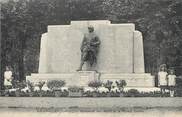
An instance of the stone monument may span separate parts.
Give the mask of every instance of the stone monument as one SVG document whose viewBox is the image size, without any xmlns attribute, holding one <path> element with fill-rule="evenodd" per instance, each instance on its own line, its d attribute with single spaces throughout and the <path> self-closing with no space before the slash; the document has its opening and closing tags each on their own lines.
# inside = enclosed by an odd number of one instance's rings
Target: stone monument
<svg viewBox="0 0 182 117">
<path fill-rule="evenodd" d="M 135 30 L 135 25 L 131 23 L 117 24 L 113 24 L 107 20 L 90 20 L 88 21 L 71 21 L 70 25 L 49 25 L 47 33 L 42 34 L 40 52 L 39 69 L 39 73 L 32 73 L 31 76 L 27 76 L 27 80 L 34 82 L 42 80 L 48 81 L 57 79 L 66 81 L 67 85 L 73 85 L 78 84 L 82 86 L 86 86 L 89 81 L 94 80 L 98 80 L 104 81 L 109 80 L 113 81 L 122 79 L 126 81 L 128 87 L 154 87 L 154 77 L 149 74 L 150 73 L 145 73 L 144 63 L 143 40 L 141 32 Z M 89 68 L 87 64 L 83 65 L 83 71 L 76 71 L 76 70 L 80 64 L 81 54 L 80 47 L 85 33 L 89 33 L 87 29 L 90 25 L 94 27 L 94 31 L 99 38 L 101 44 L 99 48 L 99 52 L 97 56 L 97 64 L 91 68 Z"/>
</svg>

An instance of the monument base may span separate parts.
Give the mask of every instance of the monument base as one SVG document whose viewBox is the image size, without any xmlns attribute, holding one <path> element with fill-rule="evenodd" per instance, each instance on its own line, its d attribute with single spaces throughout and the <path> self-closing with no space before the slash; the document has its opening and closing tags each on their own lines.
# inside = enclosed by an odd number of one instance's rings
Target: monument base
<svg viewBox="0 0 182 117">
<path fill-rule="evenodd" d="M 121 80 L 125 80 L 127 84 L 127 87 L 154 87 L 155 85 L 155 80 L 154 76 L 150 75 L 152 74 L 146 73 L 130 73 L 114 74 L 109 74 L 103 73 L 101 76 L 101 80 L 104 82 L 108 80 L 115 82 L 116 81 Z"/>
<path fill-rule="evenodd" d="M 46 81 L 53 80 L 63 80 L 66 82 L 66 86 L 88 86 L 88 83 L 91 81 L 96 80 L 100 80 L 101 82 L 105 82 L 108 80 L 115 82 L 116 81 L 121 80 L 125 80 L 127 84 L 127 87 L 153 87 L 155 86 L 155 82 L 154 77 L 149 74 L 145 73 L 141 74 L 137 74 L 133 73 L 133 74 L 124 73 L 112 74 L 102 73 L 98 73 L 94 71 L 78 71 L 80 72 L 71 73 L 67 73 L 53 74 L 49 73 L 43 74 L 38 74 L 34 73 L 30 75 L 32 76 L 27 76 L 26 79 L 32 82 Z"/>
<path fill-rule="evenodd" d="M 28 81 L 32 82 L 47 81 L 45 82 L 52 80 L 62 80 L 66 82 L 66 86 L 88 86 L 88 84 L 89 82 L 94 80 L 98 80 L 98 74 L 94 71 L 80 71 L 78 72 L 72 73 L 68 73 L 54 74 L 50 73 L 42 74 L 38 74 L 34 73 L 30 75 L 32 76 L 28 76 L 27 75 L 26 80 L 30 80 Z"/>
</svg>

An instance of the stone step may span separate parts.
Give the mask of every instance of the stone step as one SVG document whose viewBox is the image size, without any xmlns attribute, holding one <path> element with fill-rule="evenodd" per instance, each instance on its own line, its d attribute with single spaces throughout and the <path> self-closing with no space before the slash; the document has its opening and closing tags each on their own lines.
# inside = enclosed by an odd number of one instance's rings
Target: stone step
<svg viewBox="0 0 182 117">
<path fill-rule="evenodd" d="M 154 85 L 154 77 L 149 74 L 129 74 L 112 74 L 100 73 L 100 74 L 94 71 L 82 71 L 73 73 L 68 73 L 50 74 L 51 73 L 45 74 L 38 74 L 34 73 L 29 76 L 25 77 L 28 78 L 26 79 L 32 82 L 37 82 L 43 80 L 41 81 L 58 80 L 63 80 L 65 81 L 67 85 L 72 85 L 76 84 L 80 85 L 87 86 L 90 81 L 96 80 L 100 79 L 103 82 L 107 82 L 105 81 L 109 80 L 114 82 L 120 80 L 125 80 L 127 84 L 127 86 L 138 87 L 153 87 Z"/>
<path fill-rule="evenodd" d="M 154 77 L 150 75 L 152 74 L 146 73 L 139 74 L 131 73 L 132 74 L 126 73 L 128 74 L 124 73 L 120 73 L 116 74 L 117 73 L 111 74 L 101 73 L 101 77 L 108 78 L 112 78 L 110 79 L 115 78 L 143 78 Z M 36 77 L 39 76 L 37 77 L 41 78 L 45 77 L 46 78 L 52 76 L 50 77 L 60 78 L 64 77 L 68 78 L 66 77 L 71 77 L 77 73 L 77 72 L 73 73 L 45 73 L 47 74 L 33 73 L 31 75 L 32 77 Z M 78 72 L 86 75 L 89 73 L 92 73 L 90 72 Z M 97 75 L 100 73 L 94 73 L 93 74 Z"/>
</svg>

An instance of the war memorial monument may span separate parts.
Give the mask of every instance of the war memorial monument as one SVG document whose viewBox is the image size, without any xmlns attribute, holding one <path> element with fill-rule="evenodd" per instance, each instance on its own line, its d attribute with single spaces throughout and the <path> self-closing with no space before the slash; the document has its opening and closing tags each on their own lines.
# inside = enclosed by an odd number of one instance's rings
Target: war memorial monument
<svg viewBox="0 0 182 117">
<path fill-rule="evenodd" d="M 108 80 L 113 81 L 119 80 L 121 79 L 127 81 L 127 87 L 147 87 L 149 88 L 154 87 L 154 77 L 149 73 L 145 73 L 144 55 L 142 32 L 135 30 L 135 25 L 131 23 L 113 24 L 107 20 L 89 20 L 87 21 L 71 21 L 69 25 L 49 25 L 47 33 L 42 34 L 40 52 L 39 69 L 38 73 L 32 73 L 30 77 L 28 75 L 26 79 L 32 82 L 44 81 L 55 80 L 64 80 L 67 86 L 77 85 L 80 86 L 87 86 L 89 81 L 98 80 L 104 82 Z M 92 46 L 88 47 L 87 46 L 88 41 L 93 41 Z"/>
</svg>

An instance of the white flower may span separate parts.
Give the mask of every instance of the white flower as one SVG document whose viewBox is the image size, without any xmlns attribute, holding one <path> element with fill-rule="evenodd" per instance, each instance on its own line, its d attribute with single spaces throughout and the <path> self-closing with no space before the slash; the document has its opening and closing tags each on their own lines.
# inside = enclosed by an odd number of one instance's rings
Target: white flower
<svg viewBox="0 0 182 117">
<path fill-rule="evenodd" d="M 111 89 L 111 91 L 116 92 L 118 91 L 119 93 L 119 88 L 117 87 L 115 87 Z"/>
<path fill-rule="evenodd" d="M 43 91 L 49 91 L 52 90 L 48 88 L 46 83 L 45 83 L 42 88 Z"/>
<path fill-rule="evenodd" d="M 105 93 L 110 91 L 106 88 L 104 87 L 99 87 L 98 90 L 100 93 L 106 92 Z"/>
<path fill-rule="evenodd" d="M 154 87 L 149 88 L 145 87 L 139 87 L 135 88 L 131 87 L 127 87 L 123 89 L 125 90 L 123 91 L 127 91 L 131 89 L 135 89 L 139 91 L 140 92 L 149 92 L 160 91 L 160 88 Z"/>
<path fill-rule="evenodd" d="M 34 89 L 34 91 L 40 91 L 40 88 L 37 86 L 35 86 Z"/>
<path fill-rule="evenodd" d="M 94 89 L 90 87 L 84 87 L 84 92 L 90 91 L 91 93 L 92 91 L 93 93 Z"/>
<path fill-rule="evenodd" d="M 69 87 L 61 87 L 61 91 L 62 91 L 66 90 L 67 92 L 68 88 Z"/>
<path fill-rule="evenodd" d="M 17 88 L 13 88 L 8 90 L 10 91 L 8 92 L 14 92 L 18 90 Z"/>
<path fill-rule="evenodd" d="M 28 87 L 26 87 L 20 90 L 23 92 L 30 92 L 30 89 Z"/>
</svg>

